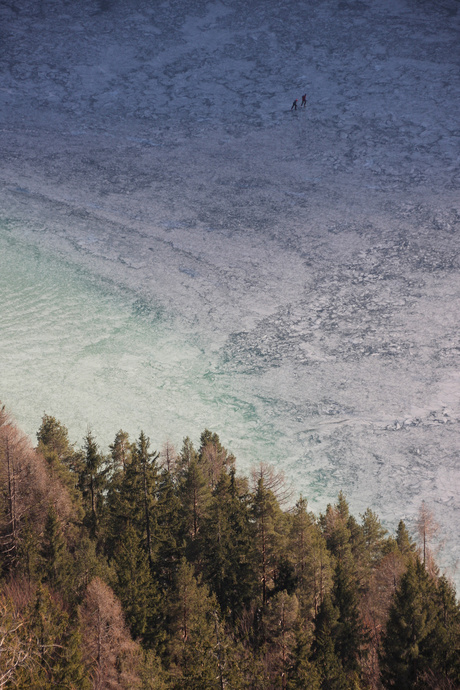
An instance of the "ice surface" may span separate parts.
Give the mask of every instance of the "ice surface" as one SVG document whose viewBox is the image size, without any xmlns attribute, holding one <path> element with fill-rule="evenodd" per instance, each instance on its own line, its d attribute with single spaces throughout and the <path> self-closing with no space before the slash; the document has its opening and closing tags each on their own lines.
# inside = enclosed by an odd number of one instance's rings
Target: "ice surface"
<svg viewBox="0 0 460 690">
<path fill-rule="evenodd" d="M 446 564 L 452 573 L 460 553 L 459 236 L 460 221 L 459 14 L 456 0 L 310 1 L 238 0 L 152 3 L 146 0 L 67 2 L 21 0 L 1 5 L 1 177 L 2 223 L 0 231 L 0 396 L 30 435 L 36 431 L 43 411 L 57 415 L 79 441 L 90 422 L 102 444 L 111 442 L 120 425 L 134 436 L 141 426 L 158 446 L 168 437 L 178 443 L 186 433 L 195 438 L 205 426 L 214 429 L 237 455 L 242 471 L 261 458 L 277 464 L 318 511 L 343 488 L 355 513 L 371 506 L 392 530 L 401 516 L 411 525 L 423 498 L 444 528 Z M 307 92 L 307 110 L 290 112 L 290 104 Z"/>
<path fill-rule="evenodd" d="M 240 399 L 230 380 L 216 370 L 217 358 L 207 353 L 194 332 L 183 333 L 171 315 L 131 293 L 56 259 L 20 242 L 6 230 L 0 234 L 0 302 L 1 358 L 8 366 L 2 368 L 1 380 L 3 395 L 20 420 L 26 420 L 31 433 L 37 430 L 43 410 L 69 421 L 75 439 L 80 441 L 90 423 L 95 436 L 108 446 L 118 428 L 130 429 L 133 439 L 142 428 L 150 431 L 153 439 L 160 441 L 168 438 L 179 446 L 183 435 L 196 436 L 205 425 L 244 433 L 238 444 L 243 450 L 245 437 L 251 441 L 250 452 L 268 456 L 275 462 L 276 454 L 270 447 L 274 436 L 267 427 L 262 431 L 262 424 L 244 398 Z"/>
</svg>

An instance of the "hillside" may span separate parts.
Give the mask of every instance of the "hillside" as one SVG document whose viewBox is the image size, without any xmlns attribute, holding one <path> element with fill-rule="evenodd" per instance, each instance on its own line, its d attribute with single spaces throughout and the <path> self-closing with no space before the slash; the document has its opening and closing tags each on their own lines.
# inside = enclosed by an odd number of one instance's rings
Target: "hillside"
<svg viewBox="0 0 460 690">
<path fill-rule="evenodd" d="M 37 433 L 38 446 L 34 450 L 3 409 L 0 414 L 0 685 L 7 688 L 92 688 L 170 690 L 227 688 L 336 690 L 459 688 L 460 684 L 460 611 L 453 586 L 439 573 L 433 555 L 435 524 L 428 510 L 420 507 L 418 549 L 401 520 L 394 536 L 388 534 L 370 508 L 356 520 L 343 494 L 318 517 L 308 510 L 307 499 L 289 494 L 282 476 L 262 462 L 247 479 L 236 474 L 234 456 L 222 446 L 217 435 L 205 429 L 197 450 L 186 437 L 179 455 L 171 445 L 156 453 L 144 433 L 134 442 L 120 429 L 107 455 L 102 454 L 91 432 L 80 450 L 70 446 L 66 427 L 46 414 Z"/>
</svg>

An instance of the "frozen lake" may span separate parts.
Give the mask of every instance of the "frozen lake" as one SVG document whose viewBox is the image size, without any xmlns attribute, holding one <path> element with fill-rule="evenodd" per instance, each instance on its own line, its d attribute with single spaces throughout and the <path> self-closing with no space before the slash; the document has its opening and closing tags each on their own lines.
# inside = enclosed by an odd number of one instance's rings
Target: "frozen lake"
<svg viewBox="0 0 460 690">
<path fill-rule="evenodd" d="M 443 527 L 445 563 L 452 575 L 460 553 L 460 263 L 459 244 L 460 216 L 460 14 L 457 0 L 276 1 L 164 2 L 106 0 L 73 2 L 13 0 L 1 5 L 0 167 L 0 397 L 32 437 L 44 412 L 56 415 L 69 429 L 72 439 L 80 443 L 89 423 L 104 449 L 121 426 L 133 437 L 143 428 L 157 448 L 168 438 L 178 446 L 186 434 L 196 440 L 205 426 L 215 431 L 236 456 L 242 473 L 258 460 L 273 462 L 319 511 L 343 489 L 356 515 L 370 505 L 392 530 L 402 516 L 410 526 L 423 498 Z M 291 112 L 291 101 L 307 93 L 307 108 Z"/>
</svg>

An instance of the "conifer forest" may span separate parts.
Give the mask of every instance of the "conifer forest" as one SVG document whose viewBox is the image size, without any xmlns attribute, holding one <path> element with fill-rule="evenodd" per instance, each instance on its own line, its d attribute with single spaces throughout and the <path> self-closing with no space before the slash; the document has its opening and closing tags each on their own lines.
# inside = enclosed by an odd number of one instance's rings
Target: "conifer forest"
<svg viewBox="0 0 460 690">
<path fill-rule="evenodd" d="M 410 534 L 402 520 L 390 535 L 370 507 L 359 517 L 353 516 L 343 493 L 317 517 L 309 509 L 306 497 L 294 495 L 273 467 L 262 462 L 246 477 L 238 475 L 233 454 L 221 445 L 218 435 L 205 429 L 196 448 L 188 437 L 179 452 L 169 444 L 155 450 L 144 432 L 133 440 L 121 429 L 105 454 L 89 430 L 80 449 L 70 442 L 67 428 L 53 416 L 43 415 L 35 448 L 4 408 L 0 413 L 0 566 L 0 688 L 37 689 L 215 690 L 232 689 L 347 690 L 384 689 L 452 690 L 460 687 L 460 610 L 454 587 L 435 563 L 435 521 L 427 505 L 421 504 L 416 534 Z"/>
</svg>

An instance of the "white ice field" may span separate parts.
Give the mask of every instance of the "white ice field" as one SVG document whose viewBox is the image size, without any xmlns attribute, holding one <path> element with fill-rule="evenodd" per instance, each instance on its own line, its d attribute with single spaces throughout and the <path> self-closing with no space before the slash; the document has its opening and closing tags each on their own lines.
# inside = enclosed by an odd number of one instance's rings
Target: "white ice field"
<svg viewBox="0 0 460 690">
<path fill-rule="evenodd" d="M 460 255 L 460 3 L 456 0 L 172 0 L 5 0 L 0 5 L 0 397 L 33 440 L 43 412 L 56 415 L 69 429 L 72 440 L 80 444 L 89 424 L 105 451 L 121 426 L 134 438 L 143 428 L 157 449 L 169 438 L 178 448 L 187 434 L 196 442 L 205 427 L 215 430 L 236 456 L 241 473 L 260 460 L 275 464 L 318 512 L 343 489 L 356 516 L 370 506 L 392 531 L 401 517 L 411 526 L 423 499 L 441 524 L 445 545 L 440 560 L 459 584 L 460 535 Z M 307 109 L 290 112 L 291 102 L 307 93 Z"/>
</svg>

